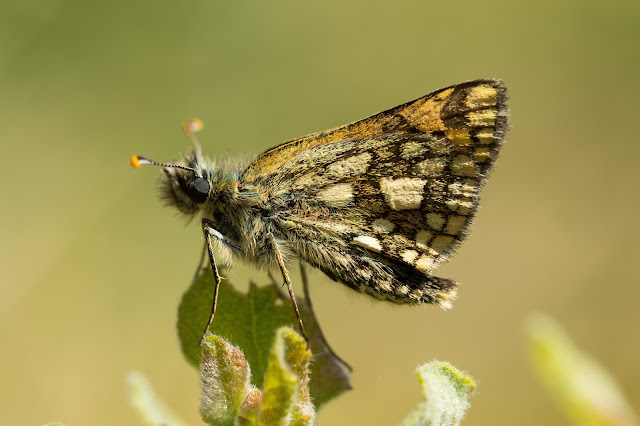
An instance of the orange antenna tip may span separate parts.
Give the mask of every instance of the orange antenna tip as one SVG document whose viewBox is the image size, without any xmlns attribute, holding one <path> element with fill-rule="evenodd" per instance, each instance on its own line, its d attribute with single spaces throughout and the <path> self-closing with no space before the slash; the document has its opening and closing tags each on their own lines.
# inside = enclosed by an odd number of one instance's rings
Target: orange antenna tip
<svg viewBox="0 0 640 426">
<path fill-rule="evenodd" d="M 192 134 L 198 132 L 202 130 L 204 126 L 204 124 L 201 119 L 193 118 L 183 122 L 183 129 L 186 134 Z"/>
<path fill-rule="evenodd" d="M 135 155 L 131 157 L 131 165 L 136 168 L 138 168 L 142 165 L 148 164 L 152 164 L 163 165 L 150 160 L 146 158 L 138 156 L 139 155 Z"/>
<path fill-rule="evenodd" d="M 198 177 L 202 177 L 195 169 L 190 167 L 168 163 L 162 163 L 150 160 L 146 158 L 135 155 L 131 157 L 131 165 L 136 168 L 138 168 L 142 165 L 154 165 L 164 167 L 168 167 L 181 169 L 189 171 L 193 173 Z"/>
</svg>

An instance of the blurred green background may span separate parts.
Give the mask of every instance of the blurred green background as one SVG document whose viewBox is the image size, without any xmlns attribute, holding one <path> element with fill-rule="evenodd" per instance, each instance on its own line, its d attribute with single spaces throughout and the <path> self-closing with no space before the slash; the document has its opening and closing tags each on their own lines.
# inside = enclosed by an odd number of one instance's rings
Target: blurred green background
<svg viewBox="0 0 640 426">
<path fill-rule="evenodd" d="M 200 137 L 206 152 L 215 157 L 255 155 L 284 140 L 347 123 L 423 95 L 444 86 L 476 78 L 503 78 L 509 87 L 512 128 L 468 240 L 440 273 L 463 283 L 453 310 L 395 307 L 356 294 L 312 272 L 312 289 L 316 310 L 335 349 L 354 365 L 353 391 L 328 405 L 319 415 L 320 425 L 398 424 L 421 399 L 414 367 L 437 357 L 475 376 L 479 385 L 464 425 L 565 425 L 567 421 L 533 378 L 524 345 L 523 320 L 530 312 L 545 311 L 560 321 L 580 346 L 606 365 L 622 386 L 637 412 L 640 407 L 640 309 L 639 140 L 637 127 L 640 104 L 640 2 L 634 1 L 346 1 L 153 1 L 4 0 L 0 2 L 0 357 L 0 424 L 31 425 L 59 419 L 71 425 L 138 424 L 125 395 L 124 376 L 131 368 L 143 371 L 166 402 L 190 424 L 198 424 L 199 378 L 181 357 L 174 327 L 178 300 L 191 279 L 202 246 L 198 224 L 187 226 L 156 199 L 157 168 L 134 170 L 128 163 L 133 153 L 168 162 L 190 146 L 180 129 L 182 120 L 196 115 L 207 123 Z M 260 272 L 240 264 L 229 276 L 234 282 L 265 281 Z"/>
</svg>

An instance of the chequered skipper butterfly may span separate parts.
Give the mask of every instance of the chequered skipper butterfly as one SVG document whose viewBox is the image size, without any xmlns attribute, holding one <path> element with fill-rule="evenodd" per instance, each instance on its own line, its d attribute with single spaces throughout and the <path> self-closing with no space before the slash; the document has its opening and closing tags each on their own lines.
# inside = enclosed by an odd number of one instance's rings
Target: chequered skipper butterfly
<svg viewBox="0 0 640 426">
<path fill-rule="evenodd" d="M 227 263 L 236 258 L 264 267 L 278 266 L 291 298 L 302 334 L 306 339 L 286 265 L 293 260 L 305 262 L 319 269 L 332 279 L 376 298 L 400 304 L 432 303 L 447 308 L 455 294 L 456 282 L 431 275 L 434 269 L 449 257 L 464 238 L 477 209 L 480 191 L 498 156 L 507 127 L 506 88 L 500 80 L 476 80 L 445 88 L 410 102 L 348 125 L 289 141 L 267 151 L 245 167 L 205 159 L 194 133 L 202 125 L 197 119 L 185 123 L 185 130 L 196 146 L 175 164 L 159 163 L 137 156 L 132 157 L 132 165 L 153 164 L 165 167 L 160 181 L 163 200 L 190 218 L 200 214 L 211 266 L 216 282 L 211 317 L 203 335 L 205 337 L 214 317 L 220 278 L 214 257 L 214 247 Z"/>
</svg>

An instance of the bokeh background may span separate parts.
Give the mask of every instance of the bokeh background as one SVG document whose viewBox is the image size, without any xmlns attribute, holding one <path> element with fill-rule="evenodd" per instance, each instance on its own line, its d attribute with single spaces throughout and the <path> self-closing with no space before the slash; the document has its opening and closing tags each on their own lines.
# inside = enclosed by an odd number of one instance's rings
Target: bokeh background
<svg viewBox="0 0 640 426">
<path fill-rule="evenodd" d="M 179 125 L 193 115 L 206 121 L 201 137 L 205 151 L 216 157 L 256 155 L 281 141 L 353 121 L 454 83 L 485 77 L 503 78 L 509 87 L 512 129 L 496 169 L 483 194 L 482 207 L 466 243 L 440 273 L 463 283 L 453 310 L 395 307 L 352 293 L 316 272 L 311 274 L 315 307 L 333 347 L 354 366 L 353 391 L 330 403 L 319 415 L 320 425 L 390 425 L 399 423 L 421 399 L 414 368 L 434 358 L 449 361 L 478 379 L 479 387 L 464 425 L 565 425 L 568 421 L 539 386 L 529 367 L 522 323 L 531 312 L 543 311 L 555 317 L 583 349 L 595 356 L 617 378 L 637 412 L 640 407 L 640 309 L 639 189 L 640 3 L 634 0 L 598 1 L 406 1 L 324 0 L 319 2 L 186 0 L 182 2 L 151 1 L 1 0 L 0 7 L 0 424 L 31 425 L 59 419 L 71 425 L 139 424 L 127 401 L 124 376 L 131 368 L 144 372 L 160 395 L 188 424 L 201 424 L 198 413 L 199 385 L 197 373 L 182 359 L 174 327 L 178 300 L 188 285 L 201 250 L 201 234 L 197 223 L 186 226 L 156 199 L 157 168 L 134 170 L 128 163 L 132 153 L 170 162 L 190 146 Z M 229 276 L 237 283 L 266 280 L 257 270 L 239 265 Z"/>
</svg>

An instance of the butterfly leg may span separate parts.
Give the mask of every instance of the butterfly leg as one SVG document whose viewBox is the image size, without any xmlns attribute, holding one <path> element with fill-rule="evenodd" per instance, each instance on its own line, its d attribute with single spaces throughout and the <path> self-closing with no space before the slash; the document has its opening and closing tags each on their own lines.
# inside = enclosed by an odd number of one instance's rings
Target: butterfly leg
<svg viewBox="0 0 640 426">
<path fill-rule="evenodd" d="M 310 347 L 308 338 L 305 332 L 302 320 L 299 311 L 293 290 L 292 285 L 288 271 L 285 266 L 284 259 L 273 234 L 269 233 L 267 237 L 271 241 L 272 247 L 276 257 L 276 260 L 281 271 L 284 281 L 284 285 L 286 285 L 288 290 L 291 301 L 293 306 L 300 331 L 301 335 L 305 340 L 307 344 L 307 348 Z"/>
<path fill-rule="evenodd" d="M 201 272 L 205 269 L 206 269 L 205 262 L 205 257 L 207 250 L 207 246 L 206 242 L 203 246 L 197 267 L 192 280 L 192 283 L 196 281 L 199 277 Z"/>
<path fill-rule="evenodd" d="M 205 246 L 208 252 L 209 258 L 215 282 L 214 292 L 210 317 L 208 322 L 199 341 L 199 345 L 202 346 L 214 318 L 216 309 L 219 285 L 222 279 L 218 271 L 213 253 L 213 245 L 212 243 L 214 238 L 226 244 L 230 243 L 227 238 L 223 236 L 220 232 L 213 228 L 214 223 L 207 219 L 203 218 L 202 221 L 202 227 L 204 235 L 206 241 Z"/>
</svg>

